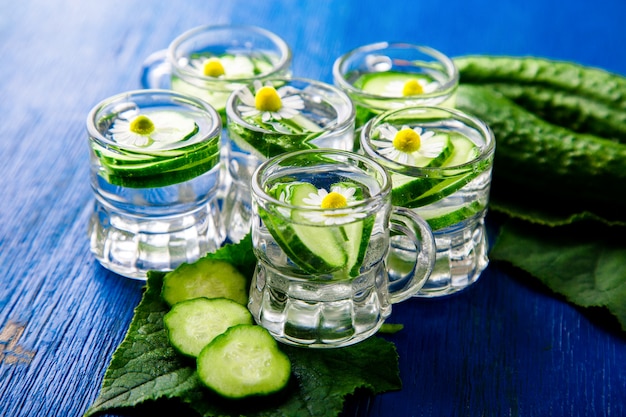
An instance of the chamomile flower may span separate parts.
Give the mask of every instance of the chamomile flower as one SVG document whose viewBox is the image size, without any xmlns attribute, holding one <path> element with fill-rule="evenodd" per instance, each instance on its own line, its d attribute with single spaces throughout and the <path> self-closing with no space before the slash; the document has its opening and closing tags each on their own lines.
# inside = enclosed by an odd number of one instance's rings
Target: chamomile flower
<svg viewBox="0 0 626 417">
<path fill-rule="evenodd" d="M 411 128 L 405 124 L 399 131 L 395 126 L 385 123 L 377 128 L 381 138 L 377 140 L 372 140 L 372 143 L 378 147 L 378 152 L 382 155 L 397 162 L 407 165 L 411 165 L 415 163 L 415 158 L 420 157 L 433 158 L 437 156 L 442 152 L 444 145 L 441 141 L 436 141 L 432 140 L 435 135 L 434 131 L 426 131 L 420 127 Z"/>
<path fill-rule="evenodd" d="M 297 115 L 304 107 L 304 103 L 301 97 L 296 94 L 291 94 L 294 88 L 285 86 L 276 89 L 268 81 L 264 86 L 258 81 L 254 81 L 254 93 L 247 87 L 242 88 L 237 94 L 242 102 L 237 108 L 243 117 L 254 117 L 261 115 L 262 121 L 267 123 L 273 120 L 289 119 Z"/>
<path fill-rule="evenodd" d="M 236 78 L 247 77 L 254 74 L 254 66 L 249 57 L 233 55 L 235 56 L 228 55 L 220 57 L 215 56 L 190 59 L 189 66 L 199 75 L 214 78 Z"/>
<path fill-rule="evenodd" d="M 301 200 L 309 207 L 319 209 L 324 209 L 324 211 L 319 211 L 303 212 L 302 215 L 312 222 L 318 223 L 322 223 L 329 226 L 349 223 L 357 219 L 365 217 L 365 213 L 356 212 L 348 207 L 356 200 L 354 196 L 357 190 L 353 187 L 349 188 L 334 186 L 329 193 L 326 189 L 318 189 L 317 193 L 310 193 L 308 197 Z"/>
<path fill-rule="evenodd" d="M 407 97 L 430 93 L 434 91 L 438 88 L 439 84 L 435 81 L 428 82 L 428 81 L 421 78 L 412 78 L 404 82 L 398 80 L 396 81 L 389 82 L 385 88 L 385 95 L 392 97 Z"/>
<path fill-rule="evenodd" d="M 143 148 L 147 147 L 158 148 L 187 138 L 195 131 L 196 127 L 195 121 L 181 114 L 172 112 L 155 112 L 149 116 L 142 114 L 131 117 L 121 116 L 113 123 L 109 130 L 114 141 L 122 145 Z"/>
</svg>

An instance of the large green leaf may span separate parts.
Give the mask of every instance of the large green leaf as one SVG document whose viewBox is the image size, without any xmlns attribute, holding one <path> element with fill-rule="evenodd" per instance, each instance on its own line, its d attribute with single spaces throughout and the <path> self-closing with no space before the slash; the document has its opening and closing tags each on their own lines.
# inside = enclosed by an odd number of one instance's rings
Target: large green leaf
<svg viewBox="0 0 626 417">
<path fill-rule="evenodd" d="M 615 227 L 604 227 L 595 223 L 576 224 L 554 228 L 513 221 L 509 221 L 501 227 L 499 235 L 490 253 L 491 260 L 506 262 L 533 275 L 554 292 L 563 296 L 570 302 L 579 306 L 605 308 L 618 319 L 623 330 L 626 330 L 626 243 L 621 237 L 626 229 Z"/>
<path fill-rule="evenodd" d="M 132 415 L 145 415 L 147 409 L 153 414 L 156 409 L 161 416 L 165 409 L 183 417 L 182 404 L 187 404 L 187 414 L 206 416 L 308 416 L 336 416 L 341 412 L 347 396 L 361 389 L 366 389 L 375 394 L 400 389 L 398 357 L 394 345 L 382 339 L 374 337 L 353 346 L 337 349 L 310 349 L 281 346 L 291 359 L 293 375 L 290 385 L 281 393 L 271 397 L 235 401 L 222 399 L 203 387 L 196 375 L 194 362 L 181 356 L 170 346 L 163 323 L 163 317 L 169 308 L 160 296 L 163 278 L 163 273 L 150 273 L 145 292 L 137 308 L 126 336 L 114 354 L 105 375 L 100 394 L 86 413 L 86 417 L 106 413 L 122 412 Z M 255 261 L 251 251 L 251 242 L 248 236 L 240 244 L 227 246 L 208 256 L 234 262 L 243 272 L 252 270 Z"/>
</svg>

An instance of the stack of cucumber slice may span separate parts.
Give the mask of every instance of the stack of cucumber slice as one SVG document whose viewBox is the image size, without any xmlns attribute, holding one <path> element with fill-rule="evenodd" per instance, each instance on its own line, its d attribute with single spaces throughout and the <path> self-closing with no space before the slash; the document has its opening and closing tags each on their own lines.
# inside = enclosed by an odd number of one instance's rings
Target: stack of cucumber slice
<svg viewBox="0 0 626 417">
<path fill-rule="evenodd" d="M 252 316 L 246 307 L 247 297 L 242 295 L 242 289 L 247 288 L 248 280 L 232 265 L 224 261 L 207 258 L 203 258 L 192 264 L 185 264 L 165 275 L 161 297 L 172 307 L 163 318 L 170 343 L 179 353 L 196 359 L 198 378 L 210 389 L 222 396 L 233 399 L 257 395 L 266 395 L 279 391 L 287 385 L 291 374 L 291 364 L 289 358 L 279 349 L 276 341 L 267 330 L 254 324 Z"/>
<path fill-rule="evenodd" d="M 101 165 L 100 175 L 113 185 L 132 188 L 152 188 L 172 185 L 192 179 L 210 170 L 219 162 L 219 137 L 206 141 L 196 142 L 192 139 L 199 131 L 199 127 L 193 119 L 183 114 L 172 111 L 158 111 L 148 114 L 156 126 L 167 126 L 164 130 L 153 135 L 157 140 L 146 138 L 146 142 L 142 147 L 124 142 L 127 133 L 116 130 L 115 122 L 110 129 L 112 142 L 107 144 L 92 140 L 92 148 Z"/>
</svg>

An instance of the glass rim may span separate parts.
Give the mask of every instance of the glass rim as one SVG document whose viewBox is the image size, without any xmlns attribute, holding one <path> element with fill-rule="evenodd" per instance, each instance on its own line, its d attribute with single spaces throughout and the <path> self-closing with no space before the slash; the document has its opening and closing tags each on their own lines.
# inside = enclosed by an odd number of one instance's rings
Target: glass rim
<svg viewBox="0 0 626 417">
<path fill-rule="evenodd" d="M 261 163 L 254 171 L 251 178 L 251 188 L 253 199 L 261 199 L 264 203 L 290 210 L 296 210 L 314 212 L 327 212 L 335 210 L 349 210 L 360 209 L 379 205 L 381 202 L 390 197 L 391 191 L 391 176 L 387 169 L 382 165 L 368 156 L 349 151 L 323 148 L 325 149 L 310 149 L 288 152 L 269 159 Z M 263 185 L 271 176 L 263 177 L 264 173 L 274 167 L 293 168 L 288 165 L 282 165 L 286 160 L 296 158 L 306 158 L 310 155 L 314 155 L 318 156 L 323 155 L 345 158 L 345 160 L 356 160 L 374 169 L 379 175 L 380 180 L 376 179 L 381 188 L 377 193 L 344 208 L 336 209 L 328 209 L 305 206 L 298 206 L 287 203 L 273 197 L 266 192 Z M 286 175 L 276 175 L 275 178 L 279 178 Z M 262 184 L 261 179 L 266 180 Z"/>
<path fill-rule="evenodd" d="M 98 122 L 104 117 L 116 114 L 112 112 L 104 113 L 105 109 L 116 104 L 121 105 L 125 103 L 132 103 L 133 98 L 137 97 L 148 96 L 162 97 L 164 102 L 171 99 L 171 105 L 184 106 L 192 106 L 199 110 L 209 114 L 211 122 L 208 127 L 207 132 L 197 141 L 192 142 L 184 145 L 186 146 L 203 142 L 221 133 L 222 127 L 221 118 L 216 110 L 208 103 L 193 96 L 176 92 L 171 90 L 161 89 L 137 89 L 116 94 L 102 100 L 92 107 L 88 114 L 86 122 L 88 134 L 92 138 L 109 145 L 122 149 L 139 152 L 143 149 L 136 147 L 128 148 L 127 146 L 110 139 L 100 131 L 97 127 Z M 166 147 L 159 150 L 168 150 L 181 149 L 180 147 Z"/>
<path fill-rule="evenodd" d="M 338 86 L 346 91 L 350 94 L 357 95 L 361 98 L 381 101 L 410 102 L 421 98 L 428 99 L 445 95 L 452 94 L 458 86 L 460 78 L 459 71 L 452 59 L 438 50 L 428 46 L 415 44 L 404 42 L 379 42 L 360 46 L 351 50 L 337 58 L 333 64 L 332 71 L 333 77 Z M 441 86 L 441 88 L 429 93 L 420 94 L 419 96 L 395 97 L 385 96 L 368 93 L 356 87 L 345 78 L 343 68 L 346 61 L 350 58 L 359 53 L 375 51 L 380 51 L 391 48 L 400 49 L 413 49 L 432 57 L 442 64 L 448 79 Z"/>
<path fill-rule="evenodd" d="M 186 31 L 178 36 L 171 42 L 166 51 L 167 59 L 172 66 L 174 72 L 183 75 L 185 80 L 192 79 L 207 84 L 213 84 L 244 83 L 250 82 L 256 79 L 264 79 L 288 70 L 292 57 L 292 53 L 291 49 L 284 39 L 269 30 L 253 25 L 225 25 L 205 25 L 196 27 Z M 204 33 L 218 30 L 247 31 L 262 35 L 272 42 L 280 52 L 279 59 L 272 67 L 269 71 L 250 77 L 227 78 L 219 79 L 201 75 L 189 70 L 187 66 L 179 65 L 175 55 L 180 45 L 198 35 Z"/>
<path fill-rule="evenodd" d="M 340 132 L 350 127 L 351 124 L 355 123 L 356 111 L 353 102 L 345 92 L 333 85 L 320 81 L 312 79 L 300 77 L 275 77 L 264 80 L 266 82 L 277 82 L 286 84 L 295 82 L 304 83 L 322 88 L 330 93 L 335 94 L 348 106 L 350 110 L 346 117 L 341 120 L 337 119 L 335 123 L 331 125 L 321 134 L 315 139 L 326 138 L 330 133 Z M 230 94 L 225 107 L 227 118 L 237 124 L 248 130 L 259 133 L 286 136 L 300 136 L 311 133 L 285 133 L 261 128 L 246 121 L 239 113 L 234 110 L 235 100 L 237 100 L 239 92 L 246 88 L 250 88 L 253 84 L 253 81 L 236 89 Z"/>
<path fill-rule="evenodd" d="M 460 110 L 439 106 L 414 106 L 388 110 L 379 114 L 368 121 L 364 126 L 360 133 L 359 140 L 361 147 L 370 158 L 375 159 L 388 170 L 405 175 L 411 175 L 411 173 L 427 175 L 444 171 L 460 170 L 470 168 L 474 165 L 491 157 L 495 151 L 495 137 L 490 127 L 480 119 L 472 115 Z M 484 146 L 481 146 L 481 150 L 480 154 L 471 160 L 461 164 L 445 167 L 421 167 L 400 163 L 382 154 L 372 146 L 370 139 L 375 125 L 377 126 L 389 117 L 404 113 L 411 113 L 416 112 L 426 114 L 426 112 L 440 112 L 445 113 L 450 116 L 449 119 L 454 119 L 476 130 L 485 141 Z"/>
</svg>

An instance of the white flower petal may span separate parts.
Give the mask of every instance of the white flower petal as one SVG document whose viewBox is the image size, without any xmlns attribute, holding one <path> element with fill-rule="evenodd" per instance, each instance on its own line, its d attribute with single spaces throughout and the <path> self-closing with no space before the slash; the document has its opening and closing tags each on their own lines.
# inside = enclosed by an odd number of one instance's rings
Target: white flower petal
<svg viewBox="0 0 626 417">
<path fill-rule="evenodd" d="M 293 132 L 289 129 L 284 125 L 278 122 L 268 122 L 274 129 L 275 131 L 286 134 L 290 134 Z"/>
<path fill-rule="evenodd" d="M 247 87 L 243 87 L 242 89 L 237 92 L 238 96 L 243 103 L 248 106 L 254 107 L 255 105 L 255 97 Z"/>
</svg>

